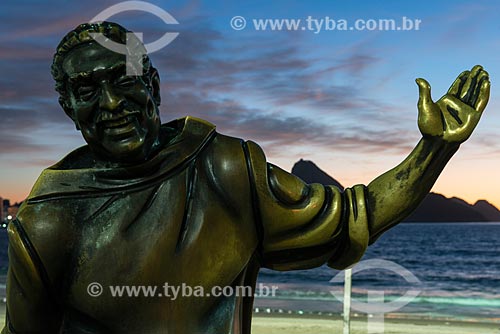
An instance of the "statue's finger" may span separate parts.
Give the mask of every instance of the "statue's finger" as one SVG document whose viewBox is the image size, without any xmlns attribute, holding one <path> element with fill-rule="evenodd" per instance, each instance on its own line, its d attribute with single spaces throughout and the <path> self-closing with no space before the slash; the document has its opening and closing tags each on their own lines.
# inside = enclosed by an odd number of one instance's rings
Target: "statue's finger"
<svg viewBox="0 0 500 334">
<path fill-rule="evenodd" d="M 462 74 L 460 77 L 460 82 L 459 84 L 457 93 L 455 95 L 456 98 L 460 99 L 460 95 L 470 75 L 470 71 L 467 70 L 467 71 L 462 72 Z"/>
<path fill-rule="evenodd" d="M 431 87 L 429 83 L 424 79 L 423 78 L 422 78 L 415 79 L 419 89 L 419 94 L 418 107 L 420 111 L 427 112 L 430 110 L 433 103 L 431 96 Z"/>
<path fill-rule="evenodd" d="M 483 70 L 482 66 L 478 65 L 477 65 L 472 68 L 472 69 L 464 85 L 461 90 L 459 98 L 465 103 L 470 105 L 471 100 L 471 96 L 472 96 L 476 86 L 478 78 L 478 76 Z"/>
<path fill-rule="evenodd" d="M 469 105 L 473 107 L 476 105 L 481 91 L 483 82 L 487 80 L 489 80 L 489 74 L 485 71 L 483 70 L 478 76 L 477 83 L 475 87 L 474 91 L 470 99 L 470 101 Z"/>
<path fill-rule="evenodd" d="M 488 102 L 490 95 L 490 82 L 488 78 L 487 80 L 483 81 L 477 101 L 477 102 L 474 106 L 474 107 L 479 113 L 483 112 Z"/>
<path fill-rule="evenodd" d="M 459 94 L 460 90 L 461 92 L 461 87 L 464 85 L 468 75 L 471 72 L 467 71 L 464 71 L 458 76 L 450 87 L 447 93 L 453 96 L 458 98 Z"/>
<path fill-rule="evenodd" d="M 419 97 L 417 106 L 418 108 L 418 122 L 419 128 L 422 133 L 429 135 L 438 135 L 442 133 L 444 124 L 440 115 L 440 111 L 438 106 L 432 101 L 431 94 L 431 85 L 424 79 L 420 78 L 415 80 L 419 88 Z"/>
</svg>

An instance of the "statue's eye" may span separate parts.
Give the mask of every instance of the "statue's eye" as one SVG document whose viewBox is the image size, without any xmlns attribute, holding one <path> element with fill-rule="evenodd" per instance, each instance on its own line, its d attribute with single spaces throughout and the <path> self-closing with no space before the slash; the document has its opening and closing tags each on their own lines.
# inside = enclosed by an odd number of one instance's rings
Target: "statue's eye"
<svg viewBox="0 0 500 334">
<path fill-rule="evenodd" d="M 120 78 L 116 81 L 116 85 L 120 86 L 118 87 L 127 88 L 132 87 L 136 82 L 136 78 L 135 78 L 132 76 L 125 76 Z"/>
<path fill-rule="evenodd" d="M 78 97 L 83 101 L 88 101 L 92 99 L 96 94 L 96 88 L 92 86 L 83 86 L 79 88 L 78 89 Z"/>
</svg>

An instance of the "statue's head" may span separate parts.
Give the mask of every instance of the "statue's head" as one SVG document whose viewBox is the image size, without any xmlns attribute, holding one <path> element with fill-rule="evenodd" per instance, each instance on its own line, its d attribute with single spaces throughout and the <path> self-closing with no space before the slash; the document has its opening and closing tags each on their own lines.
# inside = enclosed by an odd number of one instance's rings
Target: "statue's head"
<svg viewBox="0 0 500 334">
<path fill-rule="evenodd" d="M 158 72 L 152 65 L 148 56 L 143 52 L 139 60 L 142 64 L 142 71 L 137 72 L 138 75 L 127 75 L 127 58 L 125 54 L 112 51 L 99 43 L 90 35 L 94 32 L 114 43 L 119 43 L 128 49 L 127 36 L 128 30 L 117 24 L 108 22 L 82 24 L 67 34 L 60 43 L 54 56 L 52 67 L 52 74 L 56 82 L 56 89 L 60 95 L 59 102 L 65 112 L 74 122 L 95 155 L 101 160 L 119 163 L 134 163 L 147 160 L 159 143 L 160 120 L 158 107 L 160 103 L 159 80 Z M 142 43 L 137 39 L 137 45 L 143 48 Z M 138 50 L 126 50 L 131 54 Z"/>
</svg>

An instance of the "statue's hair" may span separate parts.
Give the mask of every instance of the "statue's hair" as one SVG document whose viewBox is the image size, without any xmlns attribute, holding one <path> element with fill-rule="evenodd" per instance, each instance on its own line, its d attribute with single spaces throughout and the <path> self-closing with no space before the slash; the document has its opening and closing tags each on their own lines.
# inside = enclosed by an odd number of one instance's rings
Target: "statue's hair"
<svg viewBox="0 0 500 334">
<path fill-rule="evenodd" d="M 83 44 L 88 43 L 95 42 L 94 38 L 89 34 L 94 33 L 100 33 L 111 40 L 118 43 L 126 44 L 127 34 L 131 32 L 120 25 L 116 23 L 105 21 L 94 23 L 82 23 L 63 37 L 56 50 L 51 68 L 51 72 L 54 79 L 56 81 L 55 88 L 63 99 L 66 98 L 68 93 L 66 89 L 66 74 L 62 68 L 63 62 L 68 53 L 76 47 Z M 150 60 L 146 53 L 143 55 L 142 63 L 144 76 L 149 76 L 154 69 Z"/>
</svg>

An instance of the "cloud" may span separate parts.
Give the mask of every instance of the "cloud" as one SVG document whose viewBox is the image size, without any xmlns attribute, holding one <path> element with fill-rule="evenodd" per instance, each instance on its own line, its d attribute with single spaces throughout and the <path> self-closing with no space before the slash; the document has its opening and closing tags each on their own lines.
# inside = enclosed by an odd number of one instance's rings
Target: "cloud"
<svg viewBox="0 0 500 334">
<path fill-rule="evenodd" d="M 287 38 L 282 41 L 273 41 L 273 47 L 269 47 L 270 42 L 259 37 L 254 40 L 245 40 L 248 51 L 239 50 L 234 57 L 233 46 L 225 50 L 217 45 L 223 40 L 221 34 L 208 27 L 202 31 L 192 31 L 182 32 L 178 39 L 160 55 L 151 56 L 160 60 L 158 67 L 166 72 L 164 76 L 168 82 L 168 89 L 177 90 L 194 90 L 209 95 L 250 92 L 272 105 L 282 107 L 288 105 L 306 104 L 313 111 L 330 111 L 334 109 L 361 109 L 373 106 L 374 101 L 361 97 L 357 84 L 346 82 L 334 84 L 331 81 L 341 81 L 337 77 L 357 75 L 369 66 L 374 66 L 378 61 L 375 57 L 357 53 L 341 59 L 334 65 L 324 63 L 302 56 L 303 52 Z M 228 40 L 227 45 L 242 44 L 235 41 Z"/>
<path fill-rule="evenodd" d="M 284 148 L 301 146 L 306 147 L 316 147 L 325 150 L 332 149 L 363 153 L 369 153 L 385 151 L 391 153 L 407 152 L 413 144 L 414 138 L 408 138 L 406 132 L 397 130 L 387 131 L 366 130 L 358 125 L 346 126 L 342 124 L 323 122 L 300 116 L 283 116 L 279 111 L 271 112 L 247 107 L 234 100 L 228 100 L 216 101 L 203 99 L 193 94 L 167 92 L 166 96 L 167 104 L 162 115 L 162 119 L 171 119 L 189 115 L 209 120 L 217 125 L 218 131 L 222 133 L 246 139 L 250 139 L 264 144 L 274 156 L 282 156 L 287 154 Z"/>
<path fill-rule="evenodd" d="M 22 134 L 18 134 L 13 131 L 5 132 L 7 131 L 3 131 L 0 135 L 0 141 L 3 145 L 0 145 L 0 155 L 7 154 L 25 154 L 38 152 L 41 150 L 47 150 L 47 148 L 42 145 L 37 144 L 31 140 L 28 136 Z"/>
</svg>

